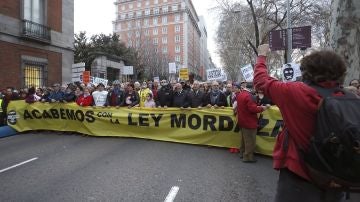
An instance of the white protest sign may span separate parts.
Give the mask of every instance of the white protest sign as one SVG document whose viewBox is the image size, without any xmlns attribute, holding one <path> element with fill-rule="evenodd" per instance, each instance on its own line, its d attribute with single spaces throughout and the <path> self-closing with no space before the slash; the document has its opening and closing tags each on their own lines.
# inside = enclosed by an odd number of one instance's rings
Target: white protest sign
<svg viewBox="0 0 360 202">
<path fill-rule="evenodd" d="M 249 64 L 241 68 L 241 71 L 243 76 L 245 80 L 245 81 L 250 82 L 252 82 L 254 77 L 254 72 L 253 68 L 251 64 Z"/>
<path fill-rule="evenodd" d="M 92 83 L 95 84 L 100 84 L 101 83 L 105 85 L 106 87 L 108 83 L 108 80 L 106 79 L 101 78 L 97 77 L 93 77 L 92 79 Z"/>
<path fill-rule="evenodd" d="M 85 63 L 75 63 L 77 64 L 72 64 L 71 71 L 72 69 L 72 82 L 80 82 L 81 80 L 82 71 L 83 73 L 85 70 Z"/>
<path fill-rule="evenodd" d="M 302 76 L 300 68 L 300 65 L 295 63 L 286 63 L 288 64 L 284 64 L 282 68 L 282 77 L 284 82 L 291 82 L 296 81 L 297 78 Z"/>
<path fill-rule="evenodd" d="M 214 69 L 210 69 L 206 70 L 207 72 L 207 80 L 209 81 L 218 80 L 222 80 L 223 78 L 223 74 L 222 69 L 218 68 Z"/>
<path fill-rule="evenodd" d="M 169 74 L 175 74 L 176 72 L 176 63 L 169 63 Z"/>
<path fill-rule="evenodd" d="M 155 81 L 159 82 L 160 80 L 160 78 L 158 77 L 154 77 L 153 79 L 154 83 Z"/>
<path fill-rule="evenodd" d="M 227 75 L 225 71 L 223 69 L 222 72 L 222 77 L 221 81 L 227 81 Z"/>
<path fill-rule="evenodd" d="M 133 75 L 133 66 L 125 66 L 124 65 L 122 74 L 125 75 Z"/>
</svg>

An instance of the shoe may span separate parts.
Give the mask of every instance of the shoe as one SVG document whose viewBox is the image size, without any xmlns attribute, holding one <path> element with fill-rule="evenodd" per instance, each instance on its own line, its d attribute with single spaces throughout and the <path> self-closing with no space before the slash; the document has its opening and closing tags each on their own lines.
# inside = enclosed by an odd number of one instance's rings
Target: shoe
<svg viewBox="0 0 360 202">
<path fill-rule="evenodd" d="M 248 159 L 250 160 L 244 160 L 241 162 L 246 163 L 255 163 L 258 161 L 255 159 L 251 159 L 253 160 Z"/>
<path fill-rule="evenodd" d="M 243 159 L 243 153 L 241 151 L 239 154 L 240 159 Z"/>
</svg>

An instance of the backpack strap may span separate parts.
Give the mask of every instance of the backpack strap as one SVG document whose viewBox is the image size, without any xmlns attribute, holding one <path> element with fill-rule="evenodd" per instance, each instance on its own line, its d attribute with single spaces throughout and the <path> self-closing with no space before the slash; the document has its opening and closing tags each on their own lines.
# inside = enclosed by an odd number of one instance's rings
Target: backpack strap
<svg viewBox="0 0 360 202">
<path fill-rule="evenodd" d="M 339 87 L 331 88 L 325 88 L 318 85 L 313 84 L 309 84 L 310 87 L 314 88 L 323 99 L 328 97 L 332 97 L 333 94 L 337 92 L 341 92 L 345 94 L 344 90 L 340 89 Z"/>
</svg>

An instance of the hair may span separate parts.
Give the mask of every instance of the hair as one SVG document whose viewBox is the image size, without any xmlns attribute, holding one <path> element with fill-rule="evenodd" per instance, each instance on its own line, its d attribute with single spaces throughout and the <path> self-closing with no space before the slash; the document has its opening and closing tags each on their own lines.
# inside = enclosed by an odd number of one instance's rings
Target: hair
<svg viewBox="0 0 360 202">
<path fill-rule="evenodd" d="M 133 83 L 129 83 L 127 86 L 129 87 L 130 86 L 134 89 L 135 88 Z"/>
<path fill-rule="evenodd" d="M 332 51 L 326 50 L 321 51 L 317 51 L 303 58 L 301 62 L 300 68 L 302 72 L 302 76 L 304 80 L 316 83 L 327 81 L 336 81 L 340 83 L 343 83 L 346 71 L 346 66 L 344 61 L 342 57 L 336 53 Z"/>
<path fill-rule="evenodd" d="M 150 93 L 146 94 L 152 99 L 153 97 L 154 96 Z"/>
<path fill-rule="evenodd" d="M 30 87 L 28 90 L 28 95 L 32 95 L 35 94 L 35 87 Z"/>
<path fill-rule="evenodd" d="M 359 83 L 359 79 L 352 79 L 349 83 L 349 85 L 351 85 L 353 81 L 358 81 Z"/>
</svg>

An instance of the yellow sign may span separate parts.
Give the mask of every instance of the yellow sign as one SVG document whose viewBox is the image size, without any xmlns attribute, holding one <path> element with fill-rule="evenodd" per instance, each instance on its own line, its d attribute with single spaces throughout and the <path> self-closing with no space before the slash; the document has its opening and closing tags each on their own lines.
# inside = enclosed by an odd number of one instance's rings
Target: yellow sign
<svg viewBox="0 0 360 202">
<path fill-rule="evenodd" d="M 188 68 L 180 68 L 179 73 L 179 78 L 182 80 L 189 80 L 189 73 Z"/>
<path fill-rule="evenodd" d="M 165 141 L 214 146 L 239 148 L 240 142 L 240 130 L 237 124 L 231 108 L 219 109 L 197 109 L 181 110 L 177 108 L 158 109 L 150 108 L 125 108 L 80 107 L 74 103 L 65 104 L 61 103 L 52 104 L 46 103 L 40 103 L 28 104 L 23 101 L 11 101 L 8 110 L 8 124 L 19 132 L 33 130 L 74 131 L 94 136 L 108 136 L 131 137 L 141 138 Z M 271 156 L 276 135 L 281 128 L 282 122 L 278 108 L 274 107 L 263 113 L 262 123 L 262 127 L 257 136 L 257 152 Z"/>
</svg>

